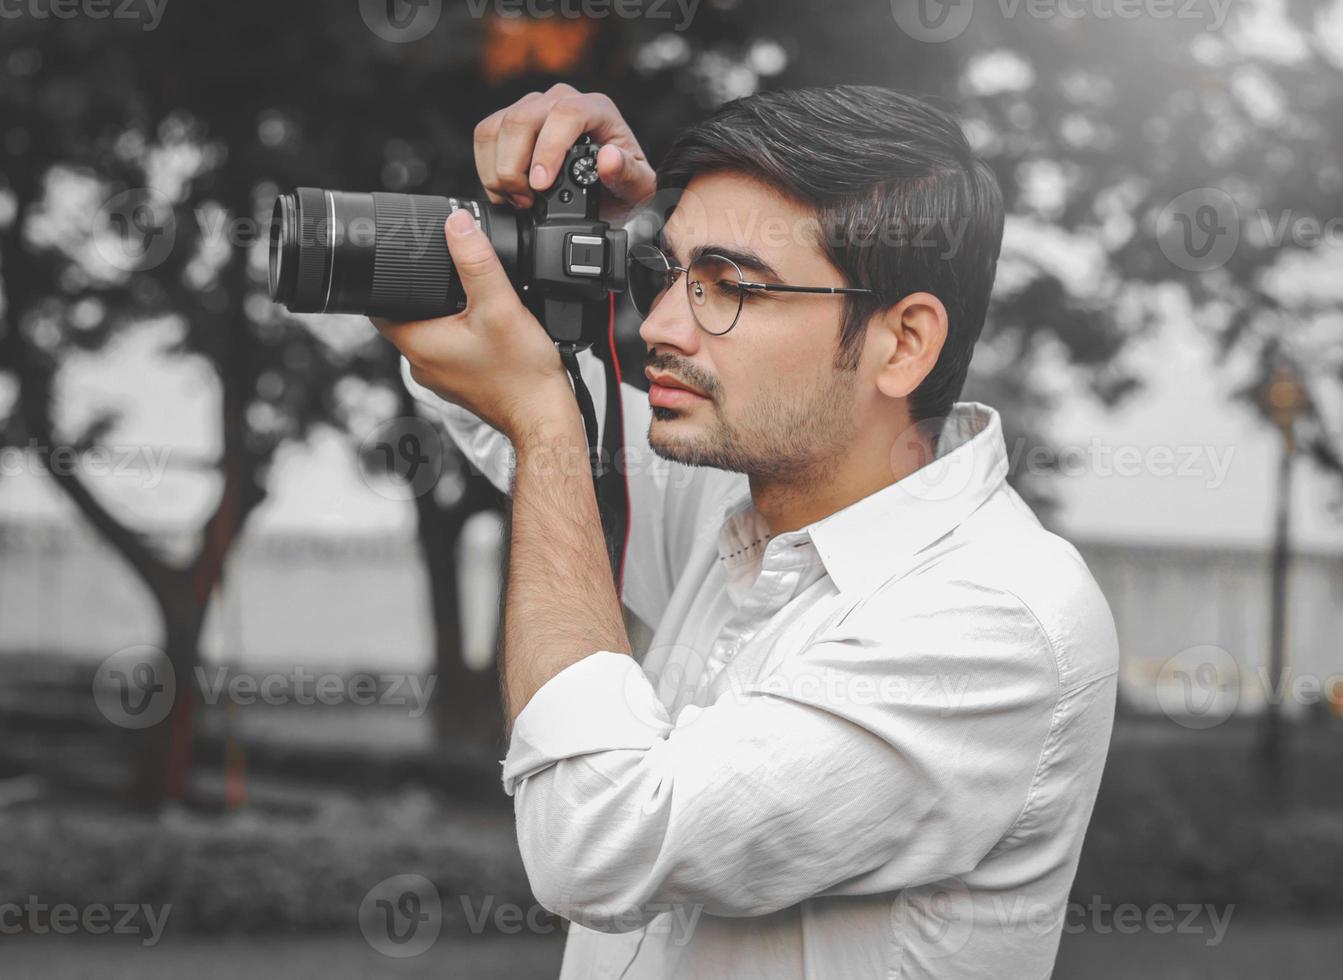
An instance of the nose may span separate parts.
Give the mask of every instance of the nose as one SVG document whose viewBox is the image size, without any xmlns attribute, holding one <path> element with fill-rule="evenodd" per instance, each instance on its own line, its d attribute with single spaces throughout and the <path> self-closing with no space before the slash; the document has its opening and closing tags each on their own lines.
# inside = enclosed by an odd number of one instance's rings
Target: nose
<svg viewBox="0 0 1343 980">
<path fill-rule="evenodd" d="M 699 350 L 703 334 L 691 311 L 682 273 L 655 305 L 640 327 L 639 334 L 649 349 L 672 348 L 690 357 Z"/>
</svg>

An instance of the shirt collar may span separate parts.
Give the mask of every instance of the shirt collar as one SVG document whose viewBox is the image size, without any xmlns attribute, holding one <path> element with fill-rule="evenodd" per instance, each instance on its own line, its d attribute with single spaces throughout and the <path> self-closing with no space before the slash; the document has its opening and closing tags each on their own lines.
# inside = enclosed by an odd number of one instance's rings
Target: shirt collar
<svg viewBox="0 0 1343 980">
<path fill-rule="evenodd" d="M 999 413 L 978 402 L 956 402 L 944 423 L 933 460 L 904 478 L 805 527 L 779 536 L 769 543 L 779 550 L 810 540 L 837 589 L 846 595 L 874 589 L 909 566 L 918 552 L 959 525 L 1003 483 L 1009 466 Z M 768 537 L 763 520 L 748 496 L 735 498 L 724 508 L 724 522 L 719 535 L 720 557 L 731 567 L 743 551 L 764 551 Z"/>
</svg>

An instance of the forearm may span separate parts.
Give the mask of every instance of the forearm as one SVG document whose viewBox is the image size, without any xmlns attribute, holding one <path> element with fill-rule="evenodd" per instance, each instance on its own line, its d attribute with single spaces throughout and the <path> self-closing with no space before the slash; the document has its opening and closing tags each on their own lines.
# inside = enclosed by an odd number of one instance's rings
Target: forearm
<svg viewBox="0 0 1343 980">
<path fill-rule="evenodd" d="M 513 436 L 516 458 L 503 629 L 503 683 L 506 719 L 509 728 L 535 692 L 559 671 L 598 650 L 629 654 L 630 646 L 610 568 L 590 471 L 581 416 L 571 401 Z"/>
</svg>

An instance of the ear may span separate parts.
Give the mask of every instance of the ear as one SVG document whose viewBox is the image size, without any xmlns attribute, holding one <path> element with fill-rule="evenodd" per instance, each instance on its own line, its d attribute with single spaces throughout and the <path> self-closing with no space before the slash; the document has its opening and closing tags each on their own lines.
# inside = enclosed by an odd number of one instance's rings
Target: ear
<svg viewBox="0 0 1343 980">
<path fill-rule="evenodd" d="M 946 340 L 948 324 L 947 312 L 941 300 L 931 293 L 917 292 L 905 296 L 891 308 L 874 316 L 868 327 L 880 337 L 879 343 L 873 344 L 877 337 L 869 336 L 868 345 L 885 359 L 877 365 L 877 387 L 885 395 L 892 398 L 906 398 L 921 384 L 936 364 Z"/>
</svg>

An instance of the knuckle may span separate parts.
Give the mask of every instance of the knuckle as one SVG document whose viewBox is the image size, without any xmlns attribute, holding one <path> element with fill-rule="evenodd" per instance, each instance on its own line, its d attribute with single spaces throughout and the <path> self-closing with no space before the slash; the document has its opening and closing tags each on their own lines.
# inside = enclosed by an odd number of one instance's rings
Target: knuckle
<svg viewBox="0 0 1343 980">
<path fill-rule="evenodd" d="M 513 106 L 504 112 L 500 122 L 500 130 L 512 130 L 529 126 L 530 124 L 525 114 L 517 111 L 518 105 Z"/>
<path fill-rule="evenodd" d="M 564 120 L 570 120 L 577 119 L 586 115 L 585 97 L 576 95 L 564 98 L 557 102 L 552 109 L 552 114 Z"/>
<path fill-rule="evenodd" d="M 577 94 L 578 90 L 573 86 L 564 82 L 559 82 L 552 85 L 547 91 L 546 95 L 563 96 L 567 96 Z"/>
<path fill-rule="evenodd" d="M 522 164 L 516 161 L 497 163 L 497 184 L 508 188 L 522 181 L 525 175 Z"/>
<path fill-rule="evenodd" d="M 496 136 L 500 128 L 502 113 L 497 112 L 478 122 L 473 131 L 474 141 L 479 144 L 488 142 Z"/>
</svg>

